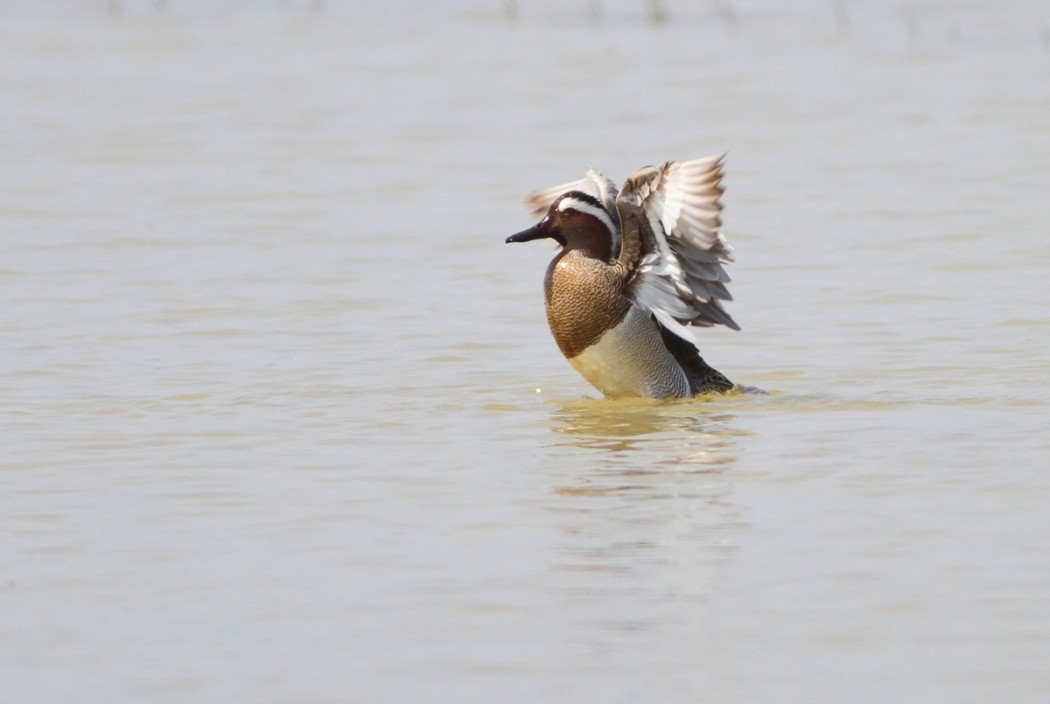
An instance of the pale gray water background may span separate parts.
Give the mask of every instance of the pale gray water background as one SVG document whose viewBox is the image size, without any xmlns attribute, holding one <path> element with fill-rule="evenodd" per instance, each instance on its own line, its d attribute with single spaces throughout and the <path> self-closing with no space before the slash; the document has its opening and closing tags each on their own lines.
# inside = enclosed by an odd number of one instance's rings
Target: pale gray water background
<svg viewBox="0 0 1050 704">
<path fill-rule="evenodd" d="M 378 5 L 169 1 L 164 11 L 129 0 L 121 12 L 90 2 L 0 4 L 0 366 L 0 702 L 1050 702 L 1050 16 L 1043 3 L 669 3 L 666 24 L 648 24 L 640 4 L 521 3 L 514 22 L 501 2 Z M 559 357 L 542 316 L 541 283 L 550 245 L 504 246 L 503 237 L 531 223 L 518 199 L 528 190 L 577 177 L 590 163 L 620 180 L 643 163 L 728 151 L 726 232 L 737 251 L 731 310 L 745 331 L 701 330 L 705 358 L 736 381 L 769 388 L 771 395 L 684 403 L 604 402 Z"/>
</svg>

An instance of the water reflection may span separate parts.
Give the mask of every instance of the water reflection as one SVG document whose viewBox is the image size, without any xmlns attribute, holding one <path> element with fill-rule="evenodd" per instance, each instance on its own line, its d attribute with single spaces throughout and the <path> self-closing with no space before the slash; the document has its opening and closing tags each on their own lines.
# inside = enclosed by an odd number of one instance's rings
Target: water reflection
<svg viewBox="0 0 1050 704">
<path fill-rule="evenodd" d="M 650 618 L 637 618 L 637 607 L 629 630 L 661 632 L 676 628 L 663 619 L 667 611 L 684 614 L 699 628 L 705 619 L 703 604 L 717 582 L 719 568 L 734 555 L 743 523 L 740 508 L 733 501 L 729 469 L 736 459 L 736 439 L 743 432 L 735 428 L 731 404 L 720 402 L 582 399 L 556 402 L 550 418 L 555 440 L 547 450 L 557 460 L 552 468 L 555 498 L 548 504 L 562 532 L 553 564 L 579 609 L 594 611 L 594 598 L 645 602 Z M 601 648 L 629 627 L 606 614 L 591 612 L 591 647 Z"/>
<path fill-rule="evenodd" d="M 658 472 L 667 465 L 675 465 L 695 471 L 711 471 L 712 467 L 733 462 L 734 437 L 743 433 L 733 427 L 734 414 L 723 405 L 694 400 L 680 401 L 577 399 L 560 403 L 552 415 L 553 431 L 571 444 L 581 448 L 605 450 L 610 460 L 619 465 L 636 465 L 633 471 L 640 473 Z"/>
</svg>

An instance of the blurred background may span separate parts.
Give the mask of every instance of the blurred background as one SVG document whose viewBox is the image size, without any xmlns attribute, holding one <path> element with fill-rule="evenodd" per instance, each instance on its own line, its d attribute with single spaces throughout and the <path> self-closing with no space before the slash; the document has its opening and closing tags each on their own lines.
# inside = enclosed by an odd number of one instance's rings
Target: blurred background
<svg viewBox="0 0 1050 704">
<path fill-rule="evenodd" d="M 0 0 L 0 438 L 0 697 L 3 701 L 508 702 L 1044 702 L 1050 687 L 1050 434 L 1050 243 L 1050 11 L 1045 2 L 465 0 L 423 3 L 350 0 Z M 545 325 L 541 284 L 551 245 L 503 246 L 504 237 L 531 224 L 521 196 L 597 168 L 619 181 L 644 164 L 726 152 L 725 234 L 736 249 L 730 310 L 744 330 L 698 329 L 703 357 L 733 380 L 771 393 L 663 403 L 603 400 L 562 360 Z"/>
</svg>

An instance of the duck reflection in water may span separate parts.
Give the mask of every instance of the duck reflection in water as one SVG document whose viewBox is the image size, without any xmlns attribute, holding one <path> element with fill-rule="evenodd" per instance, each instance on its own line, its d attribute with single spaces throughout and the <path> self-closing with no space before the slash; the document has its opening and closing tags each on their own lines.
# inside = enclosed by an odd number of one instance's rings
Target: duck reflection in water
<svg viewBox="0 0 1050 704">
<path fill-rule="evenodd" d="M 570 443 L 580 448 L 605 451 L 607 459 L 626 474 L 650 474 L 663 472 L 674 466 L 674 471 L 713 472 L 734 461 L 734 438 L 743 432 L 733 427 L 734 415 L 723 404 L 713 405 L 640 399 L 609 400 L 603 399 L 575 399 L 561 402 L 552 415 L 553 431 Z"/>
<path fill-rule="evenodd" d="M 700 614 L 695 605 L 718 587 L 720 567 L 734 558 L 739 532 L 747 526 L 734 499 L 731 469 L 736 459 L 736 438 L 744 434 L 735 427 L 735 416 L 729 403 L 666 402 L 638 399 L 628 400 L 580 399 L 552 402 L 551 425 L 556 438 L 548 452 L 553 494 L 548 508 L 557 515 L 562 534 L 552 561 L 570 596 L 583 611 L 611 599 L 620 600 L 624 591 L 690 614 Z M 602 632 L 645 631 L 667 628 L 658 621 L 604 614 Z"/>
</svg>

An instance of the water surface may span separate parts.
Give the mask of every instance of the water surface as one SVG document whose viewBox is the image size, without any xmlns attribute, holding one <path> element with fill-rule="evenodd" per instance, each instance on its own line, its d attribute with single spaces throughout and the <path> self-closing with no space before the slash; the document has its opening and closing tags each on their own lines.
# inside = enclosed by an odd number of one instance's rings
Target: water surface
<svg viewBox="0 0 1050 704">
<path fill-rule="evenodd" d="M 151 3 L 5 3 L 0 26 L 0 231 L 5 253 L 0 268 L 0 414 L 6 445 L 0 465 L 0 690 L 5 701 L 516 702 L 1043 702 L 1050 687 L 1049 357 L 1050 67 L 1045 11 L 1036 3 L 968 3 L 965 8 L 824 3 L 669 6 L 664 24 L 647 22 L 641 3 L 553 5 L 448 2 L 414 14 L 403 7 L 170 2 L 158 12 Z M 541 281 L 551 247 L 501 244 L 530 221 L 518 199 L 529 190 L 574 178 L 591 164 L 620 179 L 642 164 L 727 151 L 726 234 L 737 250 L 731 311 L 744 331 L 700 330 L 704 357 L 733 379 L 772 393 L 684 402 L 604 401 L 559 357 L 542 316 Z"/>
</svg>

